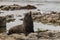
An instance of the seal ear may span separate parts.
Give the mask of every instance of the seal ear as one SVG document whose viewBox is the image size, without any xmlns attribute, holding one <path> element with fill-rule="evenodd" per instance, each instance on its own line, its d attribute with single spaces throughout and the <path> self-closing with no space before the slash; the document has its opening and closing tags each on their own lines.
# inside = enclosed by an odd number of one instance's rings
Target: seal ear
<svg viewBox="0 0 60 40">
<path fill-rule="evenodd" d="M 24 18 L 27 17 L 31 16 L 32 14 L 31 10 L 29 13 L 26 13 Z"/>
</svg>

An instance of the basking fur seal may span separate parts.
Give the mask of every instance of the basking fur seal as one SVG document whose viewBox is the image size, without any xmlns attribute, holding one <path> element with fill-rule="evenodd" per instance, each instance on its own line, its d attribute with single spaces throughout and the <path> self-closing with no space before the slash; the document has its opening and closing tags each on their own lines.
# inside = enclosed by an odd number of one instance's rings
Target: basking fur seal
<svg viewBox="0 0 60 40">
<path fill-rule="evenodd" d="M 21 33 L 25 33 L 26 35 L 32 32 L 34 32 L 33 27 L 33 20 L 31 15 L 31 11 L 30 13 L 26 13 L 23 20 L 23 24 L 21 25 L 19 25 L 9 29 L 8 34 L 8 35 L 16 33 L 18 34 Z"/>
</svg>

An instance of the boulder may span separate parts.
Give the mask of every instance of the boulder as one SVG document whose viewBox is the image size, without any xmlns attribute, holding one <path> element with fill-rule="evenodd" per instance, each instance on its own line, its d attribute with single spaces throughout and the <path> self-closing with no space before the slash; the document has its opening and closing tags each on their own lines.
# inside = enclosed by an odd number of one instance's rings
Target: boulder
<svg viewBox="0 0 60 40">
<path fill-rule="evenodd" d="M 31 5 L 23 6 L 21 6 L 17 4 L 12 4 L 14 5 L 1 5 L 0 8 L 2 10 L 7 10 L 5 11 L 12 10 L 16 10 L 27 9 L 36 9 L 36 7 Z"/>
<path fill-rule="evenodd" d="M 36 9 L 36 7 L 31 5 L 27 5 L 27 6 L 22 7 L 19 9 Z"/>
<path fill-rule="evenodd" d="M 10 6 L 7 6 L 7 5 L 3 7 L 2 6 L 1 10 L 8 10 L 6 11 L 10 10 Z"/>
</svg>

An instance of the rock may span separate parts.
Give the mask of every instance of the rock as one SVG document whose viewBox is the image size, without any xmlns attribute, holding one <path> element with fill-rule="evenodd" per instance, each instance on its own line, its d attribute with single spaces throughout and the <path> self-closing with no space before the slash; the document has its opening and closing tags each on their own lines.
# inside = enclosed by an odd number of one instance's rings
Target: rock
<svg viewBox="0 0 60 40">
<path fill-rule="evenodd" d="M 7 10 L 8 11 L 10 7 L 11 6 L 5 6 L 0 9 L 2 10 Z"/>
<path fill-rule="evenodd" d="M 22 17 L 22 15 L 18 15 L 17 17 Z"/>
<path fill-rule="evenodd" d="M 36 7 L 31 5 L 27 5 L 27 6 L 22 7 L 19 9 L 36 9 Z"/>
<path fill-rule="evenodd" d="M 40 14 L 32 14 L 33 16 L 33 20 L 39 22 L 46 24 L 52 25 L 56 25 L 54 26 L 59 25 L 60 25 L 60 13 L 59 13 L 52 11 L 51 13 L 45 14 L 47 13 L 43 14 L 38 15 Z"/>
<path fill-rule="evenodd" d="M 2 5 L 0 6 L 1 10 L 19 10 L 20 8 L 20 6 L 16 4 L 12 4 L 14 5 Z"/>
<path fill-rule="evenodd" d="M 23 21 L 23 18 L 19 19 L 22 21 Z"/>
<path fill-rule="evenodd" d="M 27 36 L 30 38 L 37 38 L 37 35 L 39 34 L 35 33 L 31 33 Z"/>
<path fill-rule="evenodd" d="M 13 10 L 20 10 L 20 6 L 16 4 L 12 5 L 10 5 L 10 9 Z"/>
<path fill-rule="evenodd" d="M 3 40 L 7 37 L 9 36 L 5 33 L 0 33 L 0 39 Z"/>
<path fill-rule="evenodd" d="M 7 17 L 6 22 L 11 22 L 12 20 L 12 22 L 16 19 L 12 18 L 8 18 Z"/>
<path fill-rule="evenodd" d="M 12 13 L 11 15 L 7 15 L 6 18 L 13 18 L 14 16 Z"/>
<path fill-rule="evenodd" d="M 6 22 L 14 21 L 15 19 L 13 14 L 9 15 L 7 15 L 6 18 Z"/>
<path fill-rule="evenodd" d="M 1 5 L 0 8 L 2 8 L 6 6 L 7 5 Z"/>
<path fill-rule="evenodd" d="M 46 18 L 48 22 L 52 22 L 53 18 L 49 17 L 47 18 Z"/>
<path fill-rule="evenodd" d="M 58 12 L 51 11 L 51 14 L 56 14 Z"/>
<path fill-rule="evenodd" d="M 12 4 L 14 5 L 1 5 L 0 8 L 2 10 L 7 10 L 5 11 L 12 10 L 16 10 L 27 9 L 36 9 L 36 7 L 31 5 L 23 6 L 21 6 L 17 4 Z"/>
<path fill-rule="evenodd" d="M 8 37 L 3 40 L 16 40 L 16 39 L 12 37 Z"/>
<path fill-rule="evenodd" d="M 37 9 L 37 11 L 40 11 L 40 9 Z"/>
<path fill-rule="evenodd" d="M 16 38 L 16 40 L 25 40 L 26 38 L 26 36 L 21 34 L 22 35 L 18 34 L 13 34 L 9 36 L 12 37 Z"/>
<path fill-rule="evenodd" d="M 24 33 L 16 34 L 8 35 L 5 33 L 0 33 L 0 40 L 54 40 L 52 39 L 57 40 L 58 39 L 59 40 L 60 38 L 60 32 L 50 31 L 46 31 L 48 32 L 40 32 L 39 35 L 39 39 L 37 38 L 38 36 L 37 35 L 39 34 L 35 33 L 31 33 L 27 36 L 26 37 Z"/>
<path fill-rule="evenodd" d="M 19 6 L 21 5 L 15 4 L 12 5 L 15 6 Z"/>
<path fill-rule="evenodd" d="M 39 12 L 32 12 L 33 14 L 31 15 L 41 15 L 41 13 Z"/>
</svg>

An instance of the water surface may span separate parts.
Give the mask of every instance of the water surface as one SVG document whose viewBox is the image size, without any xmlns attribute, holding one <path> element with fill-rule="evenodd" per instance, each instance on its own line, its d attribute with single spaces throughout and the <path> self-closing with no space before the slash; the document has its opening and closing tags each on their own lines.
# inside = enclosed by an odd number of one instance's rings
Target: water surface
<svg viewBox="0 0 60 40">
<path fill-rule="evenodd" d="M 60 12 L 60 3 L 53 2 L 55 3 L 51 2 L 53 3 L 49 2 L 23 2 L 25 3 L 19 2 L 0 2 L 0 5 L 7 5 L 18 4 L 23 6 L 28 4 L 33 5 L 37 7 L 38 8 L 34 10 L 30 10 L 35 12 L 39 9 L 41 13 L 47 13 L 51 11 L 55 11 Z M 12 27 L 18 25 L 20 25 L 24 22 L 18 19 L 23 18 L 25 13 L 31 11 L 29 10 L 21 10 L 9 11 L 4 11 L 0 10 L 5 13 L 0 14 L 0 16 L 5 16 L 13 14 L 15 19 L 17 19 L 15 21 L 8 23 L 6 23 L 7 29 L 8 30 Z M 60 26 L 48 25 L 40 23 L 34 22 L 34 30 L 36 31 L 38 28 L 43 29 L 53 30 L 60 31 Z M 22 17 L 18 17 L 18 15 L 22 15 Z"/>
</svg>

